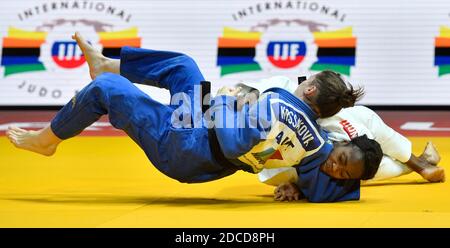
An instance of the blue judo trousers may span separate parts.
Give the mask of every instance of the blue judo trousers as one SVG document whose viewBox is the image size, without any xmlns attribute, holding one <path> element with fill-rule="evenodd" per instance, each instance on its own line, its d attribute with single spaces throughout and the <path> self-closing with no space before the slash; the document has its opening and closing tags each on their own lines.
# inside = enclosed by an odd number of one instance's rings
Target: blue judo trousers
<svg viewBox="0 0 450 248">
<path fill-rule="evenodd" d="M 208 128 L 173 128 L 171 121 L 171 116 L 178 106 L 168 106 L 154 100 L 135 86 L 133 83 L 149 85 L 167 89 L 172 96 L 180 92 L 187 94 L 194 100 L 194 87 L 199 85 L 204 79 L 196 63 L 189 57 L 180 53 L 139 49 L 124 47 L 121 53 L 121 75 L 110 73 L 103 73 L 84 88 L 66 105 L 60 110 L 51 123 L 51 128 L 55 135 L 62 139 L 66 139 L 78 135 L 83 130 L 99 119 L 103 115 L 108 114 L 111 124 L 116 128 L 124 131 L 142 148 L 153 165 L 160 171 L 166 175 L 181 182 L 193 183 L 210 181 L 233 174 L 238 169 L 222 166 L 213 158 L 208 141 Z"/>
<path fill-rule="evenodd" d="M 173 114 L 180 109 L 180 104 L 166 105 L 156 101 L 136 87 L 133 83 L 148 85 L 168 89 L 172 97 L 183 92 L 191 101 L 193 120 L 201 112 L 201 108 L 195 109 L 196 89 L 204 79 L 197 65 L 190 57 L 180 53 L 123 47 L 121 52 L 120 75 L 109 73 L 101 74 L 81 91 L 59 111 L 51 123 L 51 130 L 61 139 L 67 139 L 77 135 L 104 115 L 108 114 L 110 122 L 115 128 L 123 130 L 140 146 L 154 166 L 164 174 L 181 182 L 196 183 L 211 181 L 233 174 L 238 170 L 250 167 L 250 172 L 255 173 L 268 163 L 286 163 L 297 168 L 299 178 L 297 185 L 309 201 L 322 202 L 353 200 L 359 199 L 359 180 L 335 180 L 321 172 L 319 166 L 326 160 L 332 149 L 332 145 L 327 140 L 327 135 L 314 121 L 318 118 L 308 105 L 290 93 L 280 88 L 273 88 L 263 97 L 270 99 L 260 104 L 246 105 L 241 112 L 234 109 L 235 97 L 217 96 L 210 109 L 221 109 L 223 114 L 215 115 L 216 121 L 214 129 L 215 135 L 210 135 L 208 127 L 202 126 L 195 128 L 174 127 Z M 216 123 L 225 123 L 230 120 L 237 122 L 243 119 L 245 128 L 236 128 L 218 127 Z M 211 137 L 216 137 L 219 144 L 221 157 L 213 149 Z M 259 118 L 256 113 L 265 108 L 269 118 Z M 264 124 L 277 121 L 277 128 L 272 129 Z M 278 132 L 273 139 L 267 136 L 269 132 Z M 257 122 L 256 126 L 246 125 L 253 120 Z M 226 159 L 228 163 L 221 161 L 222 157 Z"/>
</svg>

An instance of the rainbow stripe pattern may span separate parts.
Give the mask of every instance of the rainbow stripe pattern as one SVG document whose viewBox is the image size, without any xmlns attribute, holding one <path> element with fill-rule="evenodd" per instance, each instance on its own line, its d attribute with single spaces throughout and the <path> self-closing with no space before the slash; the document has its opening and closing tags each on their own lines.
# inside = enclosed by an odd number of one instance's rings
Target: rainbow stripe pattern
<svg viewBox="0 0 450 248">
<path fill-rule="evenodd" d="M 269 149 L 262 151 L 258 153 L 252 153 L 252 154 L 259 162 L 263 164 L 267 162 L 267 160 L 273 159 L 278 160 L 283 160 L 283 157 L 280 151 L 272 148 L 269 148 Z"/>
<path fill-rule="evenodd" d="M 219 37 L 218 42 L 218 50 L 217 65 L 221 67 L 221 76 L 234 73 L 250 71 L 258 71 L 262 70 L 259 64 L 255 61 L 256 51 L 256 46 L 260 41 L 262 33 L 258 32 L 247 32 L 225 27 L 222 37 Z"/>
<path fill-rule="evenodd" d="M 435 56 L 434 65 L 438 67 L 439 69 L 439 76 L 445 75 L 450 73 L 450 28 L 448 27 L 442 26 L 440 29 L 440 33 L 438 37 L 435 38 Z"/>
<path fill-rule="evenodd" d="M 120 58 L 121 47 L 126 46 L 137 47 L 141 47 L 141 37 L 138 37 L 138 27 L 133 27 L 131 28 L 119 31 L 107 32 L 98 32 L 100 43 L 103 47 L 102 54 L 107 57 L 114 58 Z"/>
<path fill-rule="evenodd" d="M 319 32 L 313 32 L 315 43 L 318 47 L 317 54 L 317 61 L 311 66 L 310 70 L 316 71 L 331 70 L 346 75 L 350 75 L 350 68 L 355 65 L 356 37 L 353 37 L 352 31 L 352 27 L 347 27 L 339 30 Z"/>
<path fill-rule="evenodd" d="M 4 68 L 4 75 L 5 77 L 13 74 L 34 71 L 44 71 L 45 67 L 42 62 L 39 61 L 41 44 L 45 43 L 47 32 L 39 32 L 22 30 L 13 27 L 9 27 L 7 36 L 3 38 L 3 43 L 1 60 L 1 64 Z"/>
</svg>

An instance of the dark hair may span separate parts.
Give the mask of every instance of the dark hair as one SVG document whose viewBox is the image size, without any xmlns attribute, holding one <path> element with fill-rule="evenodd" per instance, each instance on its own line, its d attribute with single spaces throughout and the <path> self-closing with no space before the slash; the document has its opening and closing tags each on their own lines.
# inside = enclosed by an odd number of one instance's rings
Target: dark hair
<svg viewBox="0 0 450 248">
<path fill-rule="evenodd" d="M 332 71 L 326 70 L 319 73 L 315 74 L 312 83 L 314 85 L 318 88 L 318 93 L 316 97 L 315 102 L 320 112 L 320 117 L 323 118 L 329 117 L 337 113 L 343 108 L 354 106 L 355 102 L 361 99 L 364 94 L 363 88 L 354 89 L 352 85 L 350 84 L 347 85 L 342 78 L 339 73 L 334 72 Z"/>
<path fill-rule="evenodd" d="M 362 180 L 372 179 L 375 175 L 379 167 L 379 165 L 382 159 L 383 153 L 381 147 L 377 141 L 368 138 L 366 134 L 362 136 L 359 136 L 352 139 L 350 143 L 358 147 L 362 151 L 364 160 L 364 167 L 363 174 L 361 177 Z"/>
</svg>

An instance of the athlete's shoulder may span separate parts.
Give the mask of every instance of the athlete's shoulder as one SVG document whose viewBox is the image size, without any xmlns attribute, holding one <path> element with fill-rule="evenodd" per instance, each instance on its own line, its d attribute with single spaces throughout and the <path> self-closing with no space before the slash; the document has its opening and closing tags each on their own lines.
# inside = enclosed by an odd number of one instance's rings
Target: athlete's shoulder
<svg viewBox="0 0 450 248">
<path fill-rule="evenodd" d="M 362 105 L 358 105 L 348 109 L 347 111 L 347 115 L 350 116 L 352 116 L 354 120 L 364 123 L 366 123 L 376 116 L 377 114 L 371 109 L 367 107 Z"/>
<path fill-rule="evenodd" d="M 371 109 L 363 105 L 356 105 L 356 106 L 348 108 L 346 108 L 348 112 L 363 113 L 373 113 L 375 112 Z"/>
<path fill-rule="evenodd" d="M 262 79 L 264 80 L 274 84 L 278 86 L 277 87 L 285 88 L 285 87 L 294 82 L 288 77 L 279 75 L 277 76 L 273 76 L 266 79 Z"/>
</svg>

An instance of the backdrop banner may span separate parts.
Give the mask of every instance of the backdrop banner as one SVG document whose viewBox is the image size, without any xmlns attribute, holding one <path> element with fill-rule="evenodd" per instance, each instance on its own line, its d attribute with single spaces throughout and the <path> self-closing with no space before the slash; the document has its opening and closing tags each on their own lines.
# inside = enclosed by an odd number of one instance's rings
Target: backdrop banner
<svg viewBox="0 0 450 248">
<path fill-rule="evenodd" d="M 0 89 L 0 106 L 21 106 L 62 105 L 68 102 L 80 89 L 91 81 L 85 57 L 70 36 L 76 31 L 80 31 L 90 43 L 108 57 L 116 58 L 120 57 L 120 47 L 129 46 L 176 51 L 188 54 L 196 60 L 206 79 L 212 82 L 212 92 L 225 85 L 232 85 L 244 81 L 258 82 L 262 79 L 278 75 L 284 75 L 296 81 L 298 76 L 308 76 L 326 69 L 337 71 L 351 84 L 365 87 L 366 95 L 360 103 L 367 105 L 441 105 L 450 106 L 450 0 L 421 1 L 387 0 L 370 1 L 340 0 L 295 1 L 283 0 L 228 0 L 224 1 L 208 0 L 124 0 L 120 1 L 92 0 L 37 0 L 3 1 L 0 10 L 0 42 L 1 46 Z M 169 102 L 168 91 L 146 86 L 138 86 L 151 96 L 165 103 Z"/>
</svg>

